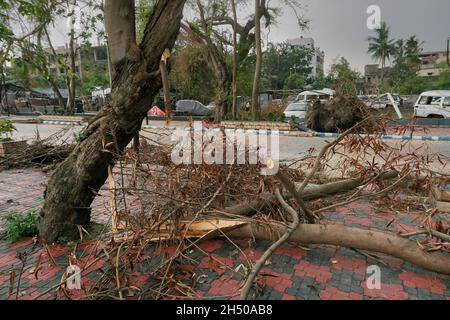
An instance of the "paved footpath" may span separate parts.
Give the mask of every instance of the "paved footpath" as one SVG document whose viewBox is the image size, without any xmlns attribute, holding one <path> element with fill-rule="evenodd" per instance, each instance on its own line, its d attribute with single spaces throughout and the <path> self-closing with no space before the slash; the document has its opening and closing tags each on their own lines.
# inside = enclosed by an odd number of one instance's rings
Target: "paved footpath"
<svg viewBox="0 0 450 320">
<path fill-rule="evenodd" d="M 259 276 L 256 299 L 314 300 L 321 299 L 418 299 L 422 300 L 441 299 L 450 300 L 450 277 L 427 271 L 398 259 L 383 255 L 378 255 L 384 263 L 374 261 L 359 253 L 347 248 L 324 246 L 311 246 L 307 248 L 290 245 L 286 245 L 277 250 Z M 237 241 L 238 247 L 224 240 L 202 242 L 197 249 L 188 253 L 190 259 L 176 267 L 181 268 L 176 274 L 179 279 L 193 288 L 193 298 L 201 299 L 208 298 L 238 299 L 238 290 L 243 284 L 243 266 L 248 260 L 256 261 L 270 244 L 266 240 L 250 244 L 248 240 Z M 66 298 L 53 289 L 59 284 L 68 264 L 68 255 L 74 251 L 73 247 L 56 245 L 49 248 L 55 264 L 50 261 L 48 252 L 38 245 L 34 249 L 31 238 L 15 243 L 0 242 L 0 299 L 15 299 L 18 291 L 18 299 L 45 299 Z M 22 211 L 42 205 L 42 195 L 47 177 L 37 169 L 0 172 L 0 212 Z M 403 232 L 417 231 L 418 216 L 411 214 L 393 215 L 379 212 L 367 202 L 353 204 L 326 214 L 325 223 Z M 127 284 L 149 292 L 156 286 L 148 271 L 169 255 L 173 248 L 163 248 L 154 246 L 142 253 L 139 261 L 134 267 L 134 272 L 126 276 Z M 103 265 L 110 263 L 104 259 L 99 259 L 82 273 L 82 290 L 69 292 L 71 299 L 85 296 L 85 291 L 94 285 L 104 271 Z M 102 253 L 102 248 L 108 245 L 95 242 L 87 242 L 78 246 L 75 251 L 79 266 L 83 269 Z M 372 290 L 366 288 L 367 270 L 368 265 L 378 265 L 381 270 L 381 288 Z M 97 198 L 93 205 L 94 221 L 103 222 L 108 220 L 107 195 Z M 13 294 L 9 296 L 11 273 L 19 274 L 22 264 L 19 258 L 21 253 L 31 253 L 25 262 L 25 269 L 17 292 L 18 278 L 13 279 Z M 195 286 L 192 285 L 191 273 L 195 271 Z M 41 261 L 38 271 L 34 270 L 37 260 Z M 175 294 L 163 298 L 174 299 Z"/>
</svg>

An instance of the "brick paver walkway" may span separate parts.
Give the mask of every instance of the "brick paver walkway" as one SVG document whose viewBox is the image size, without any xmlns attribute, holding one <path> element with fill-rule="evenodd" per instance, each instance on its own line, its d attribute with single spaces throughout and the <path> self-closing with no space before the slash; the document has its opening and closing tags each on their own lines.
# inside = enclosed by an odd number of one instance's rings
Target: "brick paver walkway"
<svg viewBox="0 0 450 320">
<path fill-rule="evenodd" d="M 262 271 L 258 283 L 257 299 L 357 299 L 450 299 L 450 277 L 427 271 L 395 258 L 379 254 L 377 256 L 384 262 L 375 261 L 351 249 L 327 246 L 311 246 L 304 248 L 287 245 L 276 251 L 269 263 Z M 237 241 L 239 248 L 224 240 L 202 242 L 197 249 L 189 252 L 189 259 L 181 267 L 195 272 L 195 283 L 193 287 L 197 298 L 216 298 L 237 299 L 238 291 L 243 283 L 243 266 L 249 260 L 256 261 L 270 244 L 265 241 L 258 241 L 250 245 L 248 240 Z M 48 253 L 41 247 L 33 248 L 32 239 L 25 239 L 15 244 L 0 242 L 0 299 L 7 299 L 10 286 L 11 272 L 19 275 L 22 263 L 17 255 L 24 252 L 32 252 L 25 263 L 26 268 L 20 280 L 19 299 L 55 299 L 55 290 L 50 290 L 58 285 L 68 264 L 68 256 L 75 248 L 58 245 L 49 248 L 57 266 L 51 264 Z M 21 211 L 41 206 L 42 194 L 47 177 L 38 170 L 0 171 L 0 212 Z M 392 215 L 379 212 L 368 203 L 356 203 L 326 214 L 326 223 L 403 232 L 410 232 L 417 230 L 418 218 L 413 214 Z M 150 278 L 148 271 L 164 259 L 172 248 L 164 248 L 165 254 L 161 248 L 151 247 L 134 267 L 134 273 L 127 275 L 127 284 L 145 290 L 150 290 L 155 287 L 155 281 Z M 95 242 L 88 242 L 78 246 L 75 253 L 81 268 L 100 254 L 102 247 L 106 245 Z M 101 267 L 106 263 L 105 259 L 100 259 L 82 273 L 83 288 L 89 288 L 96 282 L 104 271 Z M 381 270 L 381 289 L 369 290 L 366 285 L 368 265 L 378 265 Z M 94 221 L 104 221 L 108 219 L 108 197 L 98 197 L 93 205 Z M 14 279 L 14 293 L 10 298 L 15 300 L 18 277 Z M 37 273 L 33 268 L 39 258 L 42 262 Z M 72 293 L 79 297 L 84 291 Z M 182 279 L 183 275 L 182 269 L 179 274 Z"/>
</svg>

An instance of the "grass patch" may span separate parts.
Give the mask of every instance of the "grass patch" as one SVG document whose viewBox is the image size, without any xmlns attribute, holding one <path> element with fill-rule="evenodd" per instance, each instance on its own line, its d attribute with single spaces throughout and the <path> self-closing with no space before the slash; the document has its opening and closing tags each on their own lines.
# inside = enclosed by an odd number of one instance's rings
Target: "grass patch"
<svg viewBox="0 0 450 320">
<path fill-rule="evenodd" d="M 9 213 L 1 215 L 0 218 L 1 220 L 5 221 L 2 234 L 2 238 L 9 241 L 13 242 L 17 242 L 23 238 L 37 235 L 39 232 L 38 228 L 39 224 L 40 217 L 39 213 L 40 209 L 32 209 L 25 212 L 20 213 L 13 211 Z"/>
<path fill-rule="evenodd" d="M 106 231 L 106 233 L 109 229 L 103 224 L 95 223 L 96 222 L 92 222 L 84 229 L 88 232 L 83 232 L 83 241 L 87 241 L 96 239 L 97 237 Z M 76 236 L 59 236 L 56 242 L 59 244 L 67 246 L 74 246 L 81 242 L 82 242 L 80 238 L 78 233 L 77 232 Z"/>
<path fill-rule="evenodd" d="M 16 242 L 24 238 L 34 236 L 39 233 L 40 209 L 32 209 L 24 212 L 18 212 L 14 211 L 0 215 L 0 220 L 4 221 L 3 231 L 1 234 L 1 239 L 12 242 Z M 83 241 L 86 241 L 95 239 L 104 232 L 110 230 L 105 225 L 92 222 L 85 229 L 87 232 L 83 232 Z M 74 246 L 82 240 L 78 237 L 76 238 L 68 236 L 60 236 L 57 241 L 57 243 L 70 246 Z"/>
</svg>

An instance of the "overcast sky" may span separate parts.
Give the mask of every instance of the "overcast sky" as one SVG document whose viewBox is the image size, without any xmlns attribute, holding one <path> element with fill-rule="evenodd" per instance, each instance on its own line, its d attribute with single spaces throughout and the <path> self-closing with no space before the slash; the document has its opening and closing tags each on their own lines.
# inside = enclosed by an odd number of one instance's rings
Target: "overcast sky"
<svg viewBox="0 0 450 320">
<path fill-rule="evenodd" d="M 280 42 L 301 36 L 314 38 L 317 46 L 325 51 L 326 73 L 336 57 L 345 56 L 356 70 L 362 71 L 365 64 L 374 63 L 366 53 L 368 44 L 366 38 L 374 32 L 367 28 L 366 22 L 368 18 L 367 9 L 370 5 L 378 5 L 381 9 L 381 20 L 387 22 L 391 29 L 391 37 L 396 38 L 406 38 L 412 35 L 417 35 L 420 40 L 425 42 L 424 47 L 425 51 L 446 50 L 446 41 L 450 34 L 450 0 L 297 0 L 306 7 L 301 13 L 311 21 L 309 30 L 301 31 L 297 24 L 295 15 L 289 7 L 284 6 L 283 13 L 277 25 L 271 27 L 270 31 L 264 30 L 264 41 Z M 66 23 L 58 23 L 57 29 L 51 32 L 57 46 L 65 43 Z M 253 10 L 253 5 L 239 9 L 242 15 Z M 271 6 L 281 5 L 282 0 L 271 0 Z M 189 12 L 185 16 L 189 16 Z"/>
<path fill-rule="evenodd" d="M 288 38 L 299 37 L 300 35 L 313 37 L 317 45 L 325 51 L 326 59 L 326 72 L 335 58 L 339 56 L 345 56 L 354 68 L 362 71 L 365 64 L 372 63 L 370 56 L 366 54 L 368 44 L 366 40 L 373 32 L 367 28 L 366 22 L 368 17 L 367 8 L 371 5 L 378 5 L 381 9 L 381 19 L 387 22 L 391 29 L 391 36 L 397 39 L 417 35 L 420 40 L 424 42 L 424 51 L 446 51 L 446 42 L 450 34 L 450 0 L 302 0 L 306 7 L 304 15 L 311 20 L 310 30 L 302 32 L 295 25 L 296 18 L 292 11 L 286 8 L 278 26 L 273 28 L 269 34 L 269 40 L 278 42 Z"/>
</svg>

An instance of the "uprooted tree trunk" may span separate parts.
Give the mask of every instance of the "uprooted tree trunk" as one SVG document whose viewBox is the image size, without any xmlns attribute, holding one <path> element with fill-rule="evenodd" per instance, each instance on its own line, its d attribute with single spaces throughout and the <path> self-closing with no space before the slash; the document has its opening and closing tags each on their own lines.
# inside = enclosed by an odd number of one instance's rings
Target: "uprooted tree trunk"
<svg viewBox="0 0 450 320">
<path fill-rule="evenodd" d="M 424 250 L 414 241 L 402 238 L 390 233 L 372 230 L 364 230 L 356 228 L 334 225 L 316 225 L 301 224 L 289 239 L 289 241 L 302 244 L 311 244 L 334 245 L 387 254 L 407 261 L 427 269 L 445 274 L 450 274 L 450 255 L 440 252 L 428 252 Z M 273 223 L 270 227 L 270 231 L 265 227 L 255 224 L 247 224 L 234 230 L 227 232 L 227 236 L 234 238 L 252 238 L 268 240 L 274 240 L 272 235 L 276 234 L 280 235 L 286 233 L 286 227 Z"/>
<path fill-rule="evenodd" d="M 49 243 L 54 242 L 62 234 L 70 234 L 77 230 L 76 225 L 85 225 L 89 223 L 91 213 L 90 206 L 99 190 L 106 180 L 108 173 L 108 166 L 113 165 L 116 159 L 139 131 L 143 120 L 148 110 L 148 104 L 161 89 L 161 82 L 158 71 L 162 54 L 166 48 L 172 49 L 178 34 L 185 0 L 159 0 L 155 6 L 146 27 L 142 43 L 137 46 L 135 30 L 135 9 L 134 0 L 125 0 L 119 1 L 105 0 L 105 24 L 109 39 L 110 54 L 113 65 L 113 79 L 112 98 L 110 104 L 102 109 L 85 131 L 84 138 L 70 155 L 55 171 L 49 181 L 45 193 L 45 203 L 41 213 L 40 236 Z"/>
</svg>

